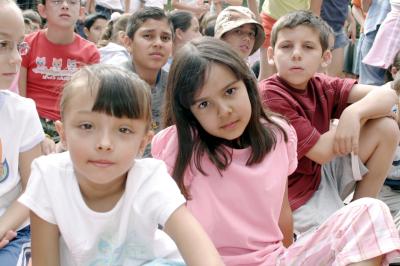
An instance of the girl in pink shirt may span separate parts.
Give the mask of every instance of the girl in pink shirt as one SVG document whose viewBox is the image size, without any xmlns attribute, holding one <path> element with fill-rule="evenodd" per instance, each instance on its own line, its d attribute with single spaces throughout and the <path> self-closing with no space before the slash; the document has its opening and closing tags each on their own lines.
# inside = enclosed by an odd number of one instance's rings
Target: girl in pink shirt
<svg viewBox="0 0 400 266">
<path fill-rule="evenodd" d="M 196 39 L 183 47 L 174 60 L 169 75 L 164 113 L 164 122 L 167 127 L 153 138 L 152 153 L 154 157 L 164 160 L 187 200 L 187 206 L 203 226 L 227 265 L 347 265 L 351 263 L 355 265 L 387 265 L 390 259 L 399 254 L 400 242 L 398 234 L 386 205 L 376 199 L 364 199 L 353 202 L 336 213 L 314 232 L 306 235 L 292 244 L 293 229 L 291 212 L 287 195 L 287 177 L 297 168 L 296 143 L 297 139 L 294 129 L 282 118 L 263 109 L 258 93 L 256 80 L 244 61 L 224 42 L 211 38 Z"/>
</svg>

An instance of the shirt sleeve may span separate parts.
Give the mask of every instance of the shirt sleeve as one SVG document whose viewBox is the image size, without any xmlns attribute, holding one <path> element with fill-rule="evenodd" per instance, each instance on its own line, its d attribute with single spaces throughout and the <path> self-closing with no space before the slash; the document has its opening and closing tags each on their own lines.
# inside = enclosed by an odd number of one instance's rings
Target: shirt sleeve
<svg viewBox="0 0 400 266">
<path fill-rule="evenodd" d="M 57 224 L 56 221 L 50 200 L 49 189 L 48 185 L 46 184 L 44 176 L 45 174 L 40 168 L 40 162 L 44 158 L 43 156 L 34 160 L 32 164 L 31 174 L 25 191 L 18 200 L 19 202 L 27 207 L 42 219 L 48 222 L 53 224 Z"/>
<path fill-rule="evenodd" d="M 24 152 L 29 150 L 38 144 L 43 140 L 45 136 L 40 121 L 35 105 L 34 101 L 25 97 L 24 99 L 26 102 L 26 110 L 24 115 L 21 120 L 21 128 L 23 128 L 21 145 L 20 148 L 20 152 Z"/>
<path fill-rule="evenodd" d="M 140 189 L 140 191 L 147 191 L 138 198 L 137 205 L 141 210 L 142 213 L 157 224 L 164 226 L 167 221 L 174 211 L 183 204 L 185 203 L 185 198 L 181 193 L 176 183 L 168 173 L 165 165 L 162 161 L 153 159 L 145 159 L 152 161 L 152 165 L 148 165 L 146 169 L 153 169 L 146 179 L 146 181 Z"/>
<path fill-rule="evenodd" d="M 274 93 L 274 91 L 268 91 L 265 103 L 271 110 L 280 114 L 286 117 L 290 122 L 295 131 L 297 142 L 297 155 L 299 159 L 303 157 L 316 143 L 320 137 L 320 133 L 318 131 L 311 123 L 308 119 L 302 116 L 292 107 L 288 101 L 286 101 Z"/>
</svg>

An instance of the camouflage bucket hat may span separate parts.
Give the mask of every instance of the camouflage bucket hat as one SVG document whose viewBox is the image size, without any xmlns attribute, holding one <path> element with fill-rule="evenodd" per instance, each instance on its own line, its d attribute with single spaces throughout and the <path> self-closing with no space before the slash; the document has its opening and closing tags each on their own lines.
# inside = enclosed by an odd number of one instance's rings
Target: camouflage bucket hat
<svg viewBox="0 0 400 266">
<path fill-rule="evenodd" d="M 256 33 L 254 46 L 252 50 L 250 55 L 259 49 L 263 43 L 265 39 L 265 35 L 264 30 L 261 24 L 257 21 L 255 16 L 253 12 L 249 9 L 245 7 L 239 6 L 230 6 L 225 9 L 218 15 L 215 26 L 215 38 L 221 39 L 224 34 L 228 32 L 245 24 L 254 24 L 256 27 Z"/>
</svg>

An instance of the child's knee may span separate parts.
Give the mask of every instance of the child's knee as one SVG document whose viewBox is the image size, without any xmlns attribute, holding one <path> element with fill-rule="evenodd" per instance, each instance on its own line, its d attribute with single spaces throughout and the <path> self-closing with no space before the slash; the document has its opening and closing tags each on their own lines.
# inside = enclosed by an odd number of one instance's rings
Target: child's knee
<svg viewBox="0 0 400 266">
<path fill-rule="evenodd" d="M 400 140 L 400 134 L 399 127 L 396 121 L 393 119 L 385 117 L 386 118 L 382 118 L 371 120 L 373 121 L 368 122 L 370 128 L 375 136 L 381 140 L 385 141 L 385 143 L 389 144 L 391 143 L 397 146 Z"/>
</svg>

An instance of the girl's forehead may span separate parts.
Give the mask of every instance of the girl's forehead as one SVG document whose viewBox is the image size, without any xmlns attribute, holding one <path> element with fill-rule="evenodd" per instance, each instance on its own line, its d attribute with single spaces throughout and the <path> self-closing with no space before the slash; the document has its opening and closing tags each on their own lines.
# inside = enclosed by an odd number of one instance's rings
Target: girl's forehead
<svg viewBox="0 0 400 266">
<path fill-rule="evenodd" d="M 10 4 L 6 5 L 2 4 L 4 5 L 0 5 L 0 38 L 2 39 L 21 40 L 24 36 L 25 24 L 21 12 L 15 7 Z"/>
</svg>

